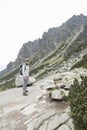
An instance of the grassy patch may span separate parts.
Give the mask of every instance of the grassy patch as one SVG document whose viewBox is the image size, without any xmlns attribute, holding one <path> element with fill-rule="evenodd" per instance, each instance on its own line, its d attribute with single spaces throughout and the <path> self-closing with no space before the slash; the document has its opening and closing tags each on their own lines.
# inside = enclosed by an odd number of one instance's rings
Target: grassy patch
<svg viewBox="0 0 87 130">
<path fill-rule="evenodd" d="M 72 48 L 71 46 L 71 48 L 67 54 L 67 57 L 66 55 L 65 60 L 69 59 L 70 58 L 72 54 L 77 53 L 86 48 L 87 46 L 87 41 L 82 42 L 84 41 L 80 42 L 81 43 L 75 43 L 75 46 L 74 44 Z"/>
<path fill-rule="evenodd" d="M 0 77 L 0 82 L 9 80 L 10 79 L 11 79 L 18 73 L 19 69 L 19 68 L 16 69 L 8 73 L 2 77 Z"/>
<path fill-rule="evenodd" d="M 15 79 L 13 79 L 11 80 L 6 82 L 0 87 L 0 91 L 3 91 L 11 88 L 15 88 Z"/>
<path fill-rule="evenodd" d="M 85 55 L 84 55 L 82 59 L 71 67 L 71 70 L 75 68 L 81 68 L 79 67 L 87 68 L 87 54 Z"/>
<path fill-rule="evenodd" d="M 34 77 L 37 79 L 41 78 L 45 73 L 46 75 L 46 70 L 44 69 L 42 70 L 40 70 Z"/>
</svg>

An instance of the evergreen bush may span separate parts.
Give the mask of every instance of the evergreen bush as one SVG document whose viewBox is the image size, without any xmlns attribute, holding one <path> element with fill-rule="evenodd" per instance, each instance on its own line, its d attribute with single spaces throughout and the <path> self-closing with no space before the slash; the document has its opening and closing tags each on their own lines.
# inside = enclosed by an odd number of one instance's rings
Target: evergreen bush
<svg viewBox="0 0 87 130">
<path fill-rule="evenodd" d="M 76 78 L 74 81 L 73 85 L 71 85 L 71 88 L 69 94 L 69 98 L 71 110 L 71 113 L 75 124 L 78 128 L 78 129 L 80 128 L 82 130 L 84 129 L 87 130 L 87 76 L 80 76 L 81 78 L 81 83 L 79 83 L 79 82 Z"/>
<path fill-rule="evenodd" d="M 87 54 L 83 56 L 83 58 L 71 67 L 71 70 L 75 68 L 81 68 L 79 67 L 87 68 Z"/>
</svg>

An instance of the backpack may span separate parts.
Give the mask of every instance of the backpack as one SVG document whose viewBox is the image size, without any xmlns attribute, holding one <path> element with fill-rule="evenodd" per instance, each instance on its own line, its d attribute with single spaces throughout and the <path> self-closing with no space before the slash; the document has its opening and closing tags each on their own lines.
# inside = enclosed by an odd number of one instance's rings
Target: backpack
<svg viewBox="0 0 87 130">
<path fill-rule="evenodd" d="M 20 75 L 23 75 L 22 70 L 23 63 L 22 65 L 21 63 L 20 68 Z M 26 65 L 24 69 L 25 71 L 26 69 Z"/>
</svg>

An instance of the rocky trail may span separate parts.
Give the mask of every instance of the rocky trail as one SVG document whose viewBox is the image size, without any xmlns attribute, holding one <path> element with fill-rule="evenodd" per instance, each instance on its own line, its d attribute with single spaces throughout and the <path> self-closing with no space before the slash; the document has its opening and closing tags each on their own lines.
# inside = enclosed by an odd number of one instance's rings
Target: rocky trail
<svg viewBox="0 0 87 130">
<path fill-rule="evenodd" d="M 28 96 L 23 96 L 22 93 L 22 88 L 17 88 L 11 89 L 1 92 L 0 93 L 0 130 L 53 130 L 57 129 L 59 130 L 58 127 L 62 125 L 59 124 L 64 124 L 69 117 L 68 117 L 65 112 L 65 118 L 63 121 L 63 114 L 65 110 L 68 106 L 68 103 L 63 101 L 55 101 L 50 98 L 47 91 L 41 89 L 41 83 L 43 83 L 45 79 L 44 80 L 38 81 L 32 86 L 30 87 L 28 87 Z M 42 98 L 41 96 L 42 94 Z"/>
<path fill-rule="evenodd" d="M 74 126 L 72 118 L 70 116 L 70 111 L 69 102 L 64 100 L 63 99 L 63 98 L 68 96 L 70 87 L 73 82 L 75 77 L 79 79 L 77 80 L 80 80 L 80 74 L 83 75 L 87 75 L 87 70 L 82 68 L 80 69 L 76 69 L 72 71 L 69 71 L 53 74 L 40 80 L 35 82 L 33 85 L 28 87 L 28 96 L 23 96 L 22 93 L 22 89 L 21 87 L 5 90 L 7 91 L 0 92 L 0 130 L 74 130 Z"/>
</svg>

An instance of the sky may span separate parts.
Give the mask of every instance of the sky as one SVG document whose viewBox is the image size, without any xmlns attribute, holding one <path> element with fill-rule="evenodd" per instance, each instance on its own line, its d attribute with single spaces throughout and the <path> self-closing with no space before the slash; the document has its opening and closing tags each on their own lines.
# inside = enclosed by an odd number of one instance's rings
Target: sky
<svg viewBox="0 0 87 130">
<path fill-rule="evenodd" d="M 19 52 L 19 51 L 23 45 L 25 43 L 29 41 L 33 41 L 36 39 L 41 38 L 43 33 L 48 31 L 48 29 L 54 27 L 58 27 L 63 23 L 67 21 L 68 19 L 74 15 L 78 15 L 83 14 L 86 16 L 87 16 L 87 0 L 0 0 L 0 71 L 3 70 L 10 61 L 15 61 Z"/>
</svg>

